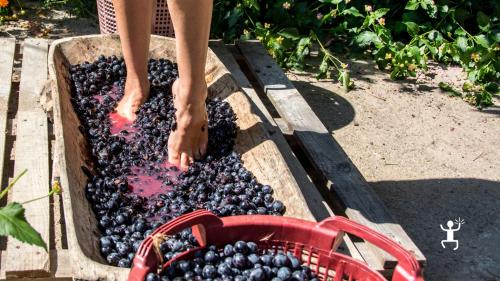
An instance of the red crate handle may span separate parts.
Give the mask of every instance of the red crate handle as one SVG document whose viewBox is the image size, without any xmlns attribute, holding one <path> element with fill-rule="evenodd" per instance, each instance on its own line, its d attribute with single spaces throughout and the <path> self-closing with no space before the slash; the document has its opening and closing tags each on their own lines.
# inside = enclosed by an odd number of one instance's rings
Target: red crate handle
<svg viewBox="0 0 500 281">
<path fill-rule="evenodd" d="M 179 217 L 166 224 L 161 226 L 145 239 L 139 248 L 134 259 L 133 266 L 129 275 L 129 281 L 143 281 L 148 272 L 154 272 L 158 269 L 159 259 L 157 253 L 152 250 L 153 244 L 153 237 L 158 234 L 170 234 L 179 232 L 189 227 L 193 227 L 193 233 L 202 247 L 206 245 L 205 232 L 205 228 L 223 227 L 224 223 L 222 219 L 210 212 L 205 210 L 199 210 Z M 398 244 L 381 234 L 367 227 L 339 216 L 335 216 L 324 220 L 313 227 L 324 230 L 322 232 L 337 236 L 338 231 L 354 235 L 386 251 L 397 259 L 398 263 L 394 271 L 392 281 L 424 281 L 422 273 L 419 265 L 415 258 L 407 251 Z M 225 218 L 228 224 L 238 222 L 250 222 L 262 216 L 254 215 L 253 216 L 231 217 Z M 280 220 L 301 221 L 296 219 L 269 216 L 271 217 L 266 218 L 268 223 L 279 223 Z"/>
<path fill-rule="evenodd" d="M 326 219 L 320 222 L 316 227 L 321 228 L 325 228 L 342 231 L 356 236 L 380 248 L 396 258 L 399 261 L 394 271 L 392 281 L 414 281 L 424 281 L 420 266 L 414 256 L 394 241 L 379 233 L 367 227 L 341 216 L 334 216 Z"/>
<path fill-rule="evenodd" d="M 183 229 L 197 225 L 202 225 L 206 226 L 214 224 L 218 224 L 222 225 L 222 220 L 212 213 L 205 210 L 198 210 L 179 217 L 159 227 L 144 240 L 138 249 L 134 258 L 133 266 L 129 275 L 129 281 L 143 281 L 148 273 L 149 272 L 156 272 L 159 262 L 159 257 L 153 249 L 153 237 L 158 234 L 167 234 L 176 233 L 182 231 Z M 199 237 L 203 235 L 202 230 L 198 228 L 194 234 L 202 246 L 205 241 L 204 237 Z"/>
</svg>

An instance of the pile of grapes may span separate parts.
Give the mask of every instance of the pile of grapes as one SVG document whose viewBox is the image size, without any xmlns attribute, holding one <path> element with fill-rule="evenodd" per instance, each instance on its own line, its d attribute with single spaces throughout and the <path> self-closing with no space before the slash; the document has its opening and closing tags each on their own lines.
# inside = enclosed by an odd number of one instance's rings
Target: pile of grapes
<svg viewBox="0 0 500 281">
<path fill-rule="evenodd" d="M 243 167 L 239 154 L 233 151 L 234 141 L 237 132 L 236 117 L 228 103 L 216 98 L 207 100 L 209 141 L 207 155 L 203 160 L 195 161 L 185 173 L 167 163 L 167 143 L 170 133 L 175 127 L 175 112 L 171 90 L 172 83 L 178 76 L 177 65 L 166 59 L 148 60 L 148 78 L 151 85 L 149 98 L 141 107 L 133 124 L 120 123 L 119 118 L 110 118 L 117 103 L 123 95 L 126 72 L 125 64 L 122 58 L 101 56 L 95 61 L 70 66 L 70 77 L 72 88 L 72 104 L 80 120 L 82 133 L 86 136 L 94 164 L 92 168 L 83 170 L 89 177 L 85 192 L 97 219 L 101 233 L 101 252 L 109 264 L 130 268 L 135 252 L 143 239 L 159 226 L 178 216 L 197 209 L 206 209 L 219 216 L 250 214 L 261 214 L 282 215 L 286 209 L 283 203 L 274 199 L 272 187 L 258 183 L 253 175 Z M 190 246 L 192 242 L 187 235 L 178 238 L 177 246 L 172 250 L 172 254 Z"/>
<path fill-rule="evenodd" d="M 308 280 L 313 281 L 319 280 L 309 267 L 302 265 L 298 258 L 294 256 L 289 252 L 284 252 L 280 250 L 259 250 L 257 244 L 253 242 L 239 241 L 233 244 L 228 244 L 219 249 L 215 246 L 209 246 L 202 250 L 196 252 L 194 259 L 175 261 L 159 275 L 154 273 L 149 273 L 146 277 L 146 281 L 192 280 L 221 280 L 250 281 L 262 281 L 266 280 L 279 281 L 291 280 L 298 281 Z M 171 250 L 165 243 L 160 245 L 160 249 L 162 252 Z"/>
</svg>

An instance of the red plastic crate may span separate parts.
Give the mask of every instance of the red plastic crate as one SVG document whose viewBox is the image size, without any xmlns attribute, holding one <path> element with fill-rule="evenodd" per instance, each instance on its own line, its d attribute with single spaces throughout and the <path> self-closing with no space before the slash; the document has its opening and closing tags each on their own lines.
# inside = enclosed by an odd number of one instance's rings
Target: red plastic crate
<svg viewBox="0 0 500 281">
<path fill-rule="evenodd" d="M 365 240 L 384 250 L 396 258 L 398 262 L 391 280 L 396 281 L 424 281 L 420 266 L 412 254 L 388 238 L 364 226 L 339 216 L 329 218 L 317 223 L 286 217 L 255 215 L 235 216 L 220 218 L 207 211 L 201 210 L 181 216 L 160 227 L 144 240 L 137 252 L 129 277 L 129 281 L 143 281 L 148 272 L 154 272 L 160 268 L 159 259 L 153 247 L 153 237 L 160 234 L 171 235 L 190 227 L 200 246 L 183 253 L 161 266 L 165 268 L 175 261 L 193 257 L 195 251 L 208 245 L 222 246 L 240 240 L 257 242 L 260 250 L 273 249 L 279 249 L 292 252 L 296 257 L 300 258 L 302 263 L 309 266 L 318 276 L 319 280 L 348 281 L 378 281 L 387 279 L 363 262 L 346 255 L 334 251 L 342 240 L 343 233 L 349 233 Z"/>
</svg>

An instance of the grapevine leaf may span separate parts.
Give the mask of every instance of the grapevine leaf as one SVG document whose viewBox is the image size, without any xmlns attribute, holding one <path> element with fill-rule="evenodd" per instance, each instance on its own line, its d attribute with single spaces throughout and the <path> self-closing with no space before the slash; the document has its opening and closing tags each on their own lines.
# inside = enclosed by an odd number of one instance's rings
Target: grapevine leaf
<svg viewBox="0 0 500 281">
<path fill-rule="evenodd" d="M 495 83 L 491 82 L 484 84 L 484 89 L 489 92 L 494 94 L 498 93 L 499 89 L 499 86 Z"/>
<path fill-rule="evenodd" d="M 12 202 L 1 208 L 0 209 L 0 236 L 11 236 L 22 242 L 42 247 L 47 251 L 47 246 L 38 232 L 27 222 L 24 214 L 25 210 L 22 205 L 16 202 Z"/>
<path fill-rule="evenodd" d="M 355 17 L 363 17 L 363 16 L 359 11 L 358 9 L 354 7 L 350 7 L 350 8 L 345 10 L 341 12 L 341 15 L 351 15 Z"/>
<path fill-rule="evenodd" d="M 372 42 L 373 44 L 377 44 L 381 43 L 381 41 L 377 34 L 371 31 L 364 31 L 355 37 L 355 41 L 359 46 L 364 47 L 369 46 Z"/>
<path fill-rule="evenodd" d="M 465 52 L 467 48 L 468 45 L 467 40 L 465 37 L 458 37 L 455 43 L 458 48 L 463 52 Z"/>
<path fill-rule="evenodd" d="M 492 41 L 493 39 L 496 43 L 500 43 L 500 29 L 495 29 L 497 30 L 493 30 L 491 35 Z"/>
<path fill-rule="evenodd" d="M 490 45 L 489 41 L 485 35 L 483 34 L 481 34 L 474 37 L 477 43 L 483 47 L 488 48 Z"/>
<path fill-rule="evenodd" d="M 335 5 L 339 4 L 344 0 L 320 0 L 320 2 L 333 4 Z"/>
<path fill-rule="evenodd" d="M 284 28 L 278 32 L 278 34 L 286 38 L 291 39 L 297 40 L 301 38 L 299 34 L 299 32 L 297 28 Z"/>
<path fill-rule="evenodd" d="M 406 25 L 408 33 L 412 36 L 417 36 L 420 30 L 418 24 L 417 24 L 413 22 L 404 22 L 405 26 Z"/>
<path fill-rule="evenodd" d="M 481 30 L 486 32 L 489 31 L 490 25 L 490 21 L 489 17 L 485 14 L 483 12 L 479 11 L 477 14 L 477 21 L 478 25 Z"/>
<path fill-rule="evenodd" d="M 419 1 L 417 0 L 412 0 L 408 1 L 408 2 L 405 7 L 406 10 L 417 10 L 419 6 Z"/>
<path fill-rule="evenodd" d="M 378 9 L 373 13 L 375 17 L 375 19 L 378 19 L 382 17 L 388 12 L 389 12 L 390 9 L 388 8 L 381 8 L 379 9 Z"/>
<path fill-rule="evenodd" d="M 443 40 L 443 37 L 440 32 L 436 30 L 433 30 L 429 32 L 428 36 L 429 40 L 433 41 L 440 42 Z"/>
<path fill-rule="evenodd" d="M 451 85 L 445 82 L 439 82 L 439 84 L 438 85 L 441 90 L 448 93 L 451 96 L 462 96 L 462 94 L 451 86 Z"/>
</svg>

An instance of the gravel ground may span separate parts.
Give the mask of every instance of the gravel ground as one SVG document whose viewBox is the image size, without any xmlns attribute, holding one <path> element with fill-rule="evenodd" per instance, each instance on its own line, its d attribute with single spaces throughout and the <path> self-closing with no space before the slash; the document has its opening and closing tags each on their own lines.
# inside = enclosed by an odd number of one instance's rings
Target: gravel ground
<svg viewBox="0 0 500 281">
<path fill-rule="evenodd" d="M 318 116 L 331 132 L 387 206 L 394 217 L 404 228 L 427 257 L 426 280 L 444 281 L 451 280 L 500 280 L 500 108 L 498 104 L 480 111 L 458 98 L 452 98 L 438 89 L 438 82 L 444 81 L 460 87 L 465 77 L 459 67 L 443 67 L 433 63 L 427 74 L 414 79 L 399 81 L 390 80 L 389 75 L 378 70 L 374 63 L 366 61 L 351 61 L 352 75 L 356 88 L 345 94 L 338 84 L 326 80 L 318 81 L 308 73 L 286 73 Z M 440 243 L 447 235 L 439 228 L 442 223 L 444 227 L 449 219 L 454 220 L 459 217 L 466 222 L 455 235 L 460 244 L 456 252 L 449 248 L 443 249 Z"/>
</svg>

